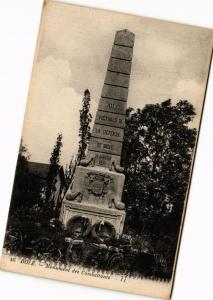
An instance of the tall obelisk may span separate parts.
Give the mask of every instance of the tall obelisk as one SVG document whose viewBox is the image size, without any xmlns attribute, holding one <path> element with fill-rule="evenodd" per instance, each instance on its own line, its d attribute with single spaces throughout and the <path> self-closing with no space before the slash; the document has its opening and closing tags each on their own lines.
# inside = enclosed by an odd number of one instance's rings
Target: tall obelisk
<svg viewBox="0 0 213 300">
<path fill-rule="evenodd" d="M 121 30 L 116 33 L 113 47 L 112 48 L 111 55 L 108 66 L 100 100 L 90 141 L 88 149 L 88 157 L 94 157 L 94 164 L 105 167 L 110 167 L 113 161 L 118 165 L 120 165 L 120 157 L 121 153 L 125 122 L 125 114 L 127 106 L 127 101 L 130 77 L 134 42 L 134 34 L 126 30 Z"/>
<path fill-rule="evenodd" d="M 121 201 L 125 177 L 120 166 L 120 159 L 124 134 L 125 118 L 125 114 L 127 106 L 127 102 L 133 52 L 134 40 L 134 34 L 125 29 L 117 32 L 116 33 L 107 70 L 104 84 L 92 133 L 87 152 L 86 157 L 76 168 L 73 184 L 67 192 L 62 203 L 60 218 L 66 228 L 72 232 L 73 228 L 78 228 L 89 222 L 89 227 L 93 233 L 98 230 L 103 230 L 105 235 L 111 231 L 111 234 L 118 238 L 122 235 L 125 216 L 125 210 L 124 205 Z"/>
</svg>

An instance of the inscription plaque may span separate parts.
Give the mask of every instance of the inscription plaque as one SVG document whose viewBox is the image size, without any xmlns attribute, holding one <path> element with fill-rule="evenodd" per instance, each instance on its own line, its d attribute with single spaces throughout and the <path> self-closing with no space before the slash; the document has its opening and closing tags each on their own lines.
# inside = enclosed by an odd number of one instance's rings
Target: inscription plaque
<svg viewBox="0 0 213 300">
<path fill-rule="evenodd" d="M 92 136 L 95 137 L 103 138 L 118 141 L 123 141 L 123 136 L 124 134 L 123 129 L 119 128 L 111 127 L 112 126 L 108 126 L 96 124 L 95 125 L 92 132 Z"/>
<path fill-rule="evenodd" d="M 107 112 L 99 111 L 98 111 L 96 116 L 95 123 L 106 125 L 109 125 L 121 128 L 124 128 L 125 124 L 125 116 L 123 115 L 116 114 Z"/>
<path fill-rule="evenodd" d="M 99 110 L 105 111 L 107 112 L 111 112 L 125 115 L 127 105 L 126 102 L 122 101 L 118 101 L 111 99 L 101 97 L 99 104 Z"/>
<path fill-rule="evenodd" d="M 104 167 L 110 168 L 113 160 L 118 166 L 120 163 L 120 156 L 112 155 L 104 153 L 96 152 L 90 152 L 90 154 L 94 157 L 95 165 L 99 166 Z"/>
<path fill-rule="evenodd" d="M 91 137 L 89 147 L 88 149 L 93 151 L 97 151 L 110 154 L 121 155 L 122 146 L 122 142 L 115 141 L 109 140 L 100 139 L 100 138 Z"/>
</svg>

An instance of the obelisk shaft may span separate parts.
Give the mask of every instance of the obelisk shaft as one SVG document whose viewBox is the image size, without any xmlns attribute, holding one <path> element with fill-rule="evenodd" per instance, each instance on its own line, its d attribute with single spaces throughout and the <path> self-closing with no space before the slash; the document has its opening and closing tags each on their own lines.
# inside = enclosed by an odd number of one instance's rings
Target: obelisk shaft
<svg viewBox="0 0 213 300">
<path fill-rule="evenodd" d="M 125 121 L 125 114 L 127 106 L 127 101 L 131 69 L 134 41 L 134 34 L 127 30 L 124 30 L 116 32 L 114 43 L 111 53 L 104 84 L 93 129 L 88 149 L 87 157 L 93 157 L 95 166 L 110 167 L 113 161 L 118 165 L 120 165 L 120 157 L 122 149 Z"/>
</svg>

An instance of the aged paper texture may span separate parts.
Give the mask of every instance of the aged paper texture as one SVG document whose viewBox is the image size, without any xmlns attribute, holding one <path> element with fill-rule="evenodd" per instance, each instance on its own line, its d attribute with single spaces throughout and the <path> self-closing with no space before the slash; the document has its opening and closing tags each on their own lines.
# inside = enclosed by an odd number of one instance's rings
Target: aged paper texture
<svg viewBox="0 0 213 300">
<path fill-rule="evenodd" d="M 50 1 L 45 1 L 43 8 L 20 146 L 8 220 L 1 260 L 1 269 L 26 274 L 167 299 L 171 296 L 194 159 L 212 55 L 213 35 L 211 29 L 192 26 Z"/>
</svg>

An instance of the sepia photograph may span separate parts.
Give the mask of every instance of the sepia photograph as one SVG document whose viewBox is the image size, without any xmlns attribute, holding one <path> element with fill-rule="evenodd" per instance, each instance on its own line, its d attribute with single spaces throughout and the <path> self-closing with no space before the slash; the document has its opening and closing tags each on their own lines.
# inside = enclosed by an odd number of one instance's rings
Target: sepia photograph
<svg viewBox="0 0 213 300">
<path fill-rule="evenodd" d="M 19 150 L 1 262 L 1 269 L 32 275 L 168 299 L 171 295 L 190 185 L 212 56 L 213 34 L 211 29 L 96 9 L 45 0 L 43 7 Z"/>
</svg>

